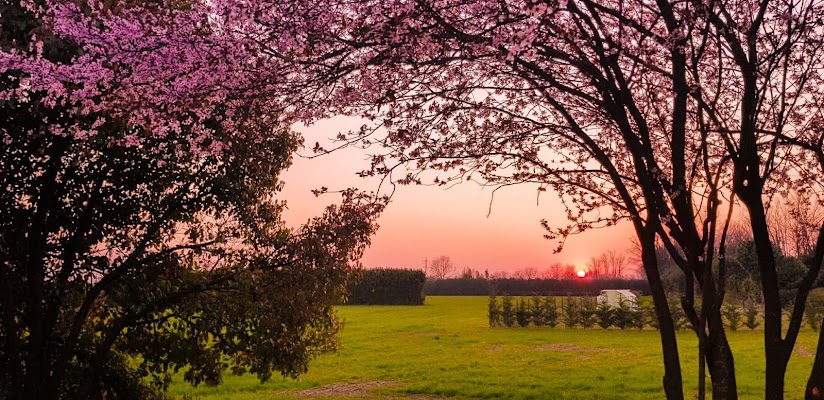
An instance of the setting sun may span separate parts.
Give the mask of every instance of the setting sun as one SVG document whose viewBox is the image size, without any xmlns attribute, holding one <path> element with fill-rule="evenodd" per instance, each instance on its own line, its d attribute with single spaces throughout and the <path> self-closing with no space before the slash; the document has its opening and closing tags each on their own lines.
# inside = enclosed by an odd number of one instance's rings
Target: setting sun
<svg viewBox="0 0 824 400">
<path fill-rule="evenodd" d="M 584 278 L 586 275 L 586 271 L 582 270 L 578 270 L 577 273 L 578 278 Z"/>
</svg>

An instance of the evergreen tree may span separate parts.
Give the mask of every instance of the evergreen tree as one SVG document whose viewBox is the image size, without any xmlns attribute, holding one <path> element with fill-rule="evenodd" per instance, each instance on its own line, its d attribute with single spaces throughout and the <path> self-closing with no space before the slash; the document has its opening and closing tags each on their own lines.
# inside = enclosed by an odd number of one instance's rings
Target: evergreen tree
<svg viewBox="0 0 824 400">
<path fill-rule="evenodd" d="M 503 324 L 508 327 L 512 327 L 515 323 L 515 310 L 513 302 L 512 297 L 506 294 L 503 298 L 501 312 L 501 316 Z"/>
</svg>

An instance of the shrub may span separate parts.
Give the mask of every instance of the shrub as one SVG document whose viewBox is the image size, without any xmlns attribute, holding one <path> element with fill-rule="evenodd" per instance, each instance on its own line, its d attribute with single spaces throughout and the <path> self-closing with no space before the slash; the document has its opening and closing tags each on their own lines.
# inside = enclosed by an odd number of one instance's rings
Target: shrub
<svg viewBox="0 0 824 400">
<path fill-rule="evenodd" d="M 824 315 L 824 301 L 816 300 L 811 300 L 808 304 L 805 313 L 808 325 L 810 326 L 813 331 L 817 332 L 821 326 Z"/>
<path fill-rule="evenodd" d="M 546 326 L 545 320 L 544 303 L 540 296 L 532 296 L 530 304 L 530 315 L 532 324 L 536 326 Z"/>
<path fill-rule="evenodd" d="M 759 312 L 757 307 L 754 302 L 747 302 L 745 305 L 745 309 L 744 313 L 745 319 L 743 323 L 748 329 L 753 330 L 759 326 L 758 318 Z"/>
<path fill-rule="evenodd" d="M 646 324 L 646 310 L 642 308 L 638 305 L 637 301 L 633 301 L 630 307 L 631 317 L 631 325 L 639 330 L 643 330 Z"/>
<path fill-rule="evenodd" d="M 558 322 L 559 315 L 558 310 L 556 299 L 553 297 L 544 297 L 544 304 L 543 308 L 544 314 L 543 318 L 545 325 L 553 328 L 557 326 Z"/>
<path fill-rule="evenodd" d="M 571 328 L 578 324 L 578 309 L 577 302 L 573 297 L 567 296 L 562 302 L 562 310 L 564 319 L 564 323 L 567 328 Z"/>
<path fill-rule="evenodd" d="M 741 313 L 739 309 L 734 305 L 730 304 L 726 304 L 723 309 L 723 315 L 727 320 L 728 324 L 728 328 L 733 331 L 736 331 L 740 325 L 741 319 Z"/>
<path fill-rule="evenodd" d="M 361 276 L 348 286 L 348 293 L 347 304 L 358 305 L 420 305 L 424 303 L 423 287 L 425 280 L 425 275 L 423 271 L 417 270 L 391 269 L 370 269 L 361 271 Z"/>
<path fill-rule="evenodd" d="M 598 303 L 595 313 L 597 318 L 597 323 L 600 327 L 604 329 L 608 329 L 613 323 L 613 310 L 607 301 L 602 301 Z"/>
<path fill-rule="evenodd" d="M 594 298 L 589 297 L 585 297 L 580 299 L 579 304 L 579 316 L 578 320 L 583 328 L 591 328 L 595 324 L 596 320 L 596 303 Z"/>
<path fill-rule="evenodd" d="M 684 329 L 687 325 L 689 321 L 687 320 L 686 315 L 680 302 L 676 297 L 672 297 L 668 299 L 668 305 L 671 313 L 674 326 L 675 330 L 680 330 Z"/>
<path fill-rule="evenodd" d="M 512 327 L 515 323 L 515 310 L 513 302 L 511 296 L 506 295 L 503 298 L 501 310 L 501 316 L 503 324 L 508 327 Z"/>
<path fill-rule="evenodd" d="M 647 325 L 657 330 L 659 329 L 658 319 L 653 305 L 651 304 L 645 304 L 640 306 L 641 313 L 644 320 Z"/>
<path fill-rule="evenodd" d="M 630 303 L 626 301 L 623 297 L 621 297 L 617 306 L 614 311 L 614 325 L 622 330 L 632 326 L 633 315 Z"/>
<path fill-rule="evenodd" d="M 488 312 L 489 324 L 490 327 L 496 327 L 501 325 L 501 310 L 495 295 L 490 295 L 489 298 Z"/>
<path fill-rule="evenodd" d="M 518 324 L 521 328 L 528 326 L 530 321 L 530 317 L 529 302 L 525 299 L 519 298 L 517 307 L 516 312 L 516 320 Z"/>
</svg>

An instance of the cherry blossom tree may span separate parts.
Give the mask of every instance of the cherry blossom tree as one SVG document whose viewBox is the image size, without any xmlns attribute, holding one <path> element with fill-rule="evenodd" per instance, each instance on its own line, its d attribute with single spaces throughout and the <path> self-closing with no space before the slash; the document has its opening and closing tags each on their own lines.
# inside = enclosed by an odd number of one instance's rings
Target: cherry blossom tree
<svg viewBox="0 0 824 400">
<path fill-rule="evenodd" d="M 205 4 L 89 2 L 82 8 L 70 2 L 5 2 L 0 7 L 0 184 L 0 365 L 0 398 L 16 399 L 99 398 L 158 398 L 175 372 L 187 366 L 185 379 L 192 383 L 218 384 L 224 372 L 253 373 L 264 381 L 277 372 L 287 376 L 301 375 L 314 355 L 334 348 L 338 322 L 330 306 L 341 297 L 350 271 L 367 243 L 382 204 L 353 191 L 343 192 L 343 202 L 297 228 L 287 228 L 280 215 L 285 203 L 279 199 L 279 175 L 288 165 L 301 140 L 288 129 L 301 110 L 287 110 L 283 70 L 271 70 L 267 79 L 254 73 L 250 37 L 229 34 L 223 18 Z"/>
<path fill-rule="evenodd" d="M 815 0 L 784 2 L 766 0 L 672 1 L 395 0 L 378 2 L 325 0 L 320 2 L 279 1 L 131 4 L 90 3 L 81 7 L 60 0 L 23 8 L 48 27 L 45 33 L 5 34 L 0 71 L 14 71 L 3 81 L 3 99 L 70 109 L 77 117 L 56 132 L 77 140 L 104 137 L 109 119 L 126 125 L 121 144 L 130 148 L 145 146 L 147 141 L 173 139 L 165 146 L 204 156 L 220 154 L 239 142 L 255 141 L 290 124 L 338 114 L 358 115 L 370 121 L 359 131 L 340 133 L 341 144 L 377 148 L 369 174 L 384 175 L 394 183 L 447 185 L 468 180 L 498 187 L 529 182 L 564 199 L 568 221 L 544 221 L 548 239 L 558 240 L 559 250 L 567 236 L 629 220 L 638 238 L 643 268 L 651 288 L 661 337 L 666 398 L 683 399 L 680 363 L 671 314 L 661 278 L 657 244 L 661 243 L 684 274 L 686 285 L 681 305 L 699 339 L 699 397 L 704 398 L 704 367 L 710 371 L 714 398 L 736 399 L 735 369 L 720 313 L 724 295 L 726 241 L 737 201 L 745 206 L 754 240 L 765 304 L 766 398 L 783 398 L 784 373 L 798 334 L 807 294 L 819 275 L 824 254 L 823 225 L 797 294 L 790 322 L 784 330 L 767 214 L 770 199 L 788 187 L 802 186 L 821 194 L 819 178 L 824 170 L 821 127 L 822 4 Z M 806 394 L 821 393 L 822 354 L 819 350 Z M 54 56 L 54 40 L 83 49 Z M 702 307 L 695 307 L 693 292 L 703 295 Z"/>
<path fill-rule="evenodd" d="M 661 331 L 665 365 L 665 389 L 669 398 L 683 397 L 675 342 L 655 255 L 655 241 L 660 240 L 685 274 L 686 286 L 681 304 L 700 340 L 699 397 L 703 397 L 704 355 L 711 375 L 714 398 L 737 398 L 734 366 L 719 310 L 724 297 L 725 243 L 737 199 L 746 206 L 758 250 L 761 285 L 765 296 L 766 397 L 782 398 L 784 371 L 796 338 L 806 295 L 821 266 L 813 261 L 802 284 L 787 332 L 782 338 L 779 291 L 765 215 L 768 199 L 786 184 L 811 178 L 792 166 L 812 158 L 817 142 L 807 140 L 817 114 L 820 58 L 821 5 L 814 1 L 789 3 L 771 1 L 667 2 L 608 2 L 576 1 L 544 2 L 444 1 L 348 3 L 325 32 L 328 48 L 314 64 L 334 78 L 341 95 L 349 95 L 348 111 L 369 117 L 388 133 L 381 139 L 369 126 L 343 139 L 367 145 L 379 142 L 390 152 L 375 156 L 372 173 L 394 175 L 398 183 L 445 184 L 473 179 L 487 185 L 536 183 L 559 194 L 566 201 L 570 224 L 545 223 L 550 239 L 558 238 L 630 219 L 639 238 L 645 274 L 650 281 Z M 702 306 L 697 310 L 692 296 L 696 288 L 702 292 Z"/>
</svg>

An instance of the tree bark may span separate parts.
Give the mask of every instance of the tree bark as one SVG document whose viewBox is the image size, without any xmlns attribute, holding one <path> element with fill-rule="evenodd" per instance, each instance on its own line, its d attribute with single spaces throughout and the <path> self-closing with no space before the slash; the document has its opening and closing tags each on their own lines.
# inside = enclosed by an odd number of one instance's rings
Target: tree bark
<svg viewBox="0 0 824 400">
<path fill-rule="evenodd" d="M 642 258 L 644 267 L 650 287 L 658 322 L 663 354 L 665 372 L 663 382 L 666 398 L 670 400 L 684 400 L 680 361 L 674 324 L 658 269 L 657 260 L 655 253 L 653 235 L 652 240 L 641 239 L 642 247 Z"/>
<path fill-rule="evenodd" d="M 805 400 L 824 400 L 824 320 L 823 318 L 819 331 L 819 338 L 812 370 L 805 389 Z"/>
</svg>

